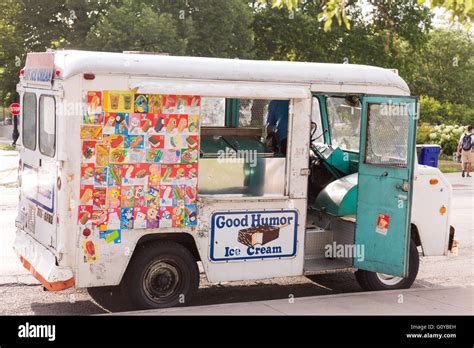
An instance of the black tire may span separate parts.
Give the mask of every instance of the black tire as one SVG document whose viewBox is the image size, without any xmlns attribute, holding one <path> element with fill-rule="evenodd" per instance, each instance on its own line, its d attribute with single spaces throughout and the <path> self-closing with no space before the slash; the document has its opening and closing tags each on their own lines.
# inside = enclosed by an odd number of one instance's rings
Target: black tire
<svg viewBox="0 0 474 348">
<path fill-rule="evenodd" d="M 193 256 L 188 249 L 178 243 L 170 242 L 154 242 L 145 244 L 137 249 L 128 267 L 122 283 L 123 289 L 127 294 L 132 305 L 136 309 L 150 309 L 165 308 L 190 304 L 189 303 L 199 287 L 199 271 L 197 263 Z"/>
<path fill-rule="evenodd" d="M 406 289 L 411 287 L 415 280 L 417 276 L 419 268 L 419 253 L 415 243 L 412 239 L 410 243 L 409 260 L 409 265 L 408 276 L 400 279 L 397 283 L 393 284 L 389 284 L 385 283 L 379 278 L 380 276 L 375 272 L 368 271 L 359 269 L 355 272 L 355 276 L 357 281 L 362 288 L 367 291 L 389 290 L 400 289 Z"/>
</svg>

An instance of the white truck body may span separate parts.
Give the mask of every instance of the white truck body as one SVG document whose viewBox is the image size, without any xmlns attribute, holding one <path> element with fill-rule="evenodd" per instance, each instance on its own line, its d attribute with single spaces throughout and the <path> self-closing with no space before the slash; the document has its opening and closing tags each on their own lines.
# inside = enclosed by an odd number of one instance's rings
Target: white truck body
<svg viewBox="0 0 474 348">
<path fill-rule="evenodd" d="M 90 287 L 116 285 L 120 283 L 140 239 L 159 234 L 186 234 L 193 242 L 209 282 L 218 282 L 302 275 L 316 270 L 305 266 L 306 213 L 307 209 L 307 176 L 311 113 L 313 92 L 409 96 L 409 90 L 405 82 L 390 70 L 365 66 L 306 63 L 272 62 L 217 59 L 71 51 L 52 52 L 55 77 L 48 83 L 22 78 L 18 86 L 21 101 L 26 93 L 36 93 L 39 101 L 40 95 L 53 95 L 56 102 L 56 150 L 53 158 L 40 163 L 43 181 L 33 174 L 25 173 L 25 166 L 36 164 L 41 157 L 21 147 L 20 156 L 23 170 L 21 179 L 22 191 L 17 222 L 18 230 L 14 247 L 26 267 L 50 290 L 59 290 L 69 287 Z M 78 225 L 78 207 L 80 198 L 81 146 L 80 134 L 84 102 L 87 91 L 133 91 L 140 93 L 157 93 L 165 95 L 196 95 L 203 98 L 210 97 L 276 99 L 290 99 L 290 120 L 297 116 L 299 121 L 289 123 L 288 156 L 283 194 L 257 197 L 241 197 L 233 195 L 198 195 L 198 224 L 190 227 L 129 230 L 122 234 L 120 243 L 105 244 L 94 230 L 91 236 L 84 236 Z M 265 212 L 282 210 L 288 212 L 295 211 L 298 219 L 294 244 L 294 251 L 281 258 L 262 258 L 239 260 L 212 260 L 210 236 L 212 213 L 216 211 Z M 444 255 L 448 252 L 451 187 L 439 170 L 419 165 L 415 171 L 412 223 L 416 226 L 424 255 Z M 96 262 L 84 262 L 83 241 L 91 239 L 98 248 Z M 42 186 L 50 187 L 52 209 L 42 199 L 27 193 L 27 186 L 36 190 Z M 94 79 L 86 79 L 84 74 L 94 74 Z M 446 207 L 447 213 L 439 213 L 441 206 Z M 20 144 L 24 144 L 23 134 L 20 130 Z M 437 184 L 430 184 L 430 179 L 437 179 Z"/>
</svg>

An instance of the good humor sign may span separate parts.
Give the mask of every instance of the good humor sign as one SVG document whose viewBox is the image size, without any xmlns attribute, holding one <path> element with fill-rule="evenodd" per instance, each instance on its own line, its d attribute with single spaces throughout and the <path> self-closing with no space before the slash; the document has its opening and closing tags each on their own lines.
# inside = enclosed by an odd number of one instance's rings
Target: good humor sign
<svg viewBox="0 0 474 348">
<path fill-rule="evenodd" d="M 298 215 L 296 211 L 292 210 L 280 210 L 268 211 L 262 211 L 214 212 L 211 218 L 211 246 L 210 253 L 211 261 L 243 260 L 248 259 L 262 259 L 291 257 L 296 254 L 296 244 L 298 220 Z"/>
<path fill-rule="evenodd" d="M 29 81 L 41 84 L 50 84 L 53 78 L 54 66 L 54 53 L 50 52 L 44 53 L 28 53 L 25 66 L 23 80 Z"/>
</svg>

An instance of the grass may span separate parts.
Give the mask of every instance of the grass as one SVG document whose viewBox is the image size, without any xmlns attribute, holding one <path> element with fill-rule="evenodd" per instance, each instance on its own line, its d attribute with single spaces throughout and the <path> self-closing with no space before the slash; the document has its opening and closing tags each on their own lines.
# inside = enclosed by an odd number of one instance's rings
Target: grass
<svg viewBox="0 0 474 348">
<path fill-rule="evenodd" d="M 439 159 L 438 164 L 438 168 L 444 173 L 449 173 L 460 172 L 461 170 L 461 164 L 457 162 L 451 161 L 452 160 Z"/>
</svg>

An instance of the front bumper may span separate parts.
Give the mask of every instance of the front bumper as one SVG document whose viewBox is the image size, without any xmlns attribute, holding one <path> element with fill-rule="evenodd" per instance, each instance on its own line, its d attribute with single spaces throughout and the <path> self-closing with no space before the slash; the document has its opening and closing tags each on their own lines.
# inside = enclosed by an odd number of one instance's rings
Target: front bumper
<svg viewBox="0 0 474 348">
<path fill-rule="evenodd" d="M 29 270 L 36 279 L 41 282 L 46 289 L 52 291 L 60 291 L 74 286 L 74 276 L 72 271 L 70 268 L 58 266 L 56 262 L 56 258 L 54 254 L 43 246 L 28 234 L 20 229 L 17 229 L 16 235 L 13 247 L 24 267 Z"/>
</svg>

